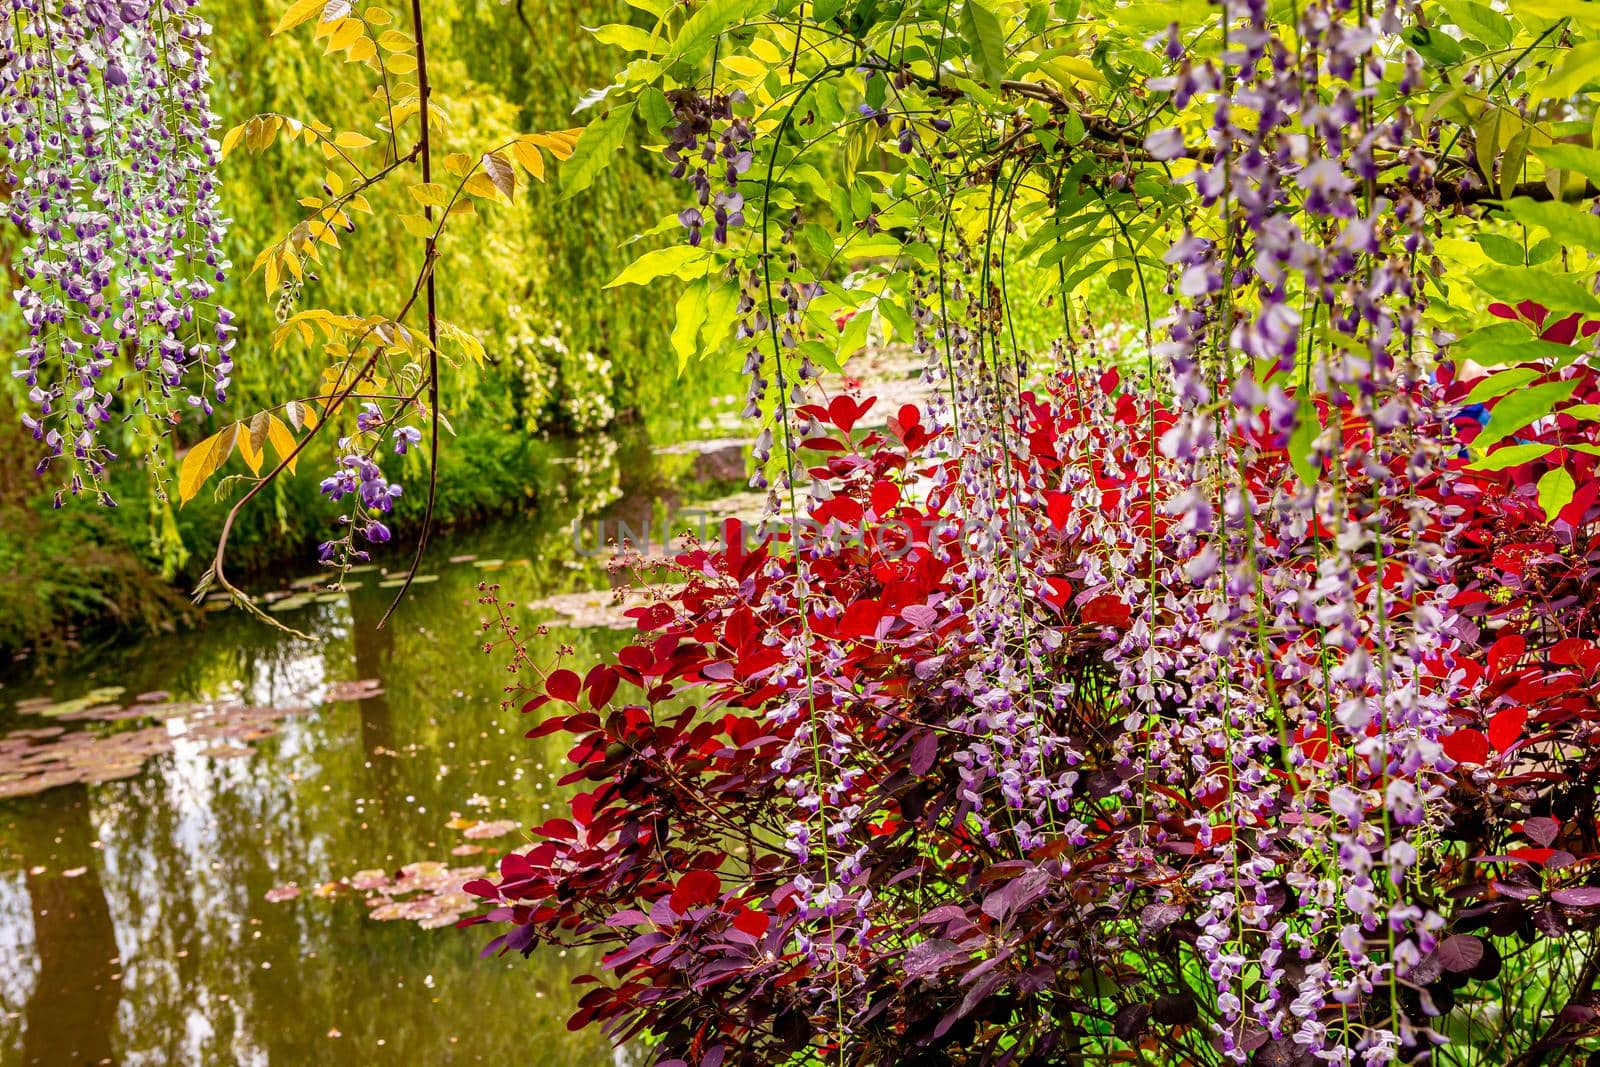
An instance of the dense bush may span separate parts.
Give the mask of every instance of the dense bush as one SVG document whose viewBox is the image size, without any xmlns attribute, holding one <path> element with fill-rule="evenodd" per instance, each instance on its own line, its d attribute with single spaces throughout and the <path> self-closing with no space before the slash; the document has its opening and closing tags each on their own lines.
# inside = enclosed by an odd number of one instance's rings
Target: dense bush
<svg viewBox="0 0 1600 1067">
<path fill-rule="evenodd" d="M 881 1063 L 1550 1062 L 1595 1042 L 1592 853 L 1592 580 L 1595 274 L 1592 16 L 1569 5 L 1136 4 L 798 5 L 749 2 L 655 11 L 651 29 L 604 27 L 631 54 L 578 145 L 574 167 L 635 137 L 658 146 L 685 186 L 678 244 L 644 253 L 617 281 L 682 284 L 673 343 L 683 359 L 733 350 L 743 357 L 766 522 L 680 556 L 684 585 L 636 614 L 642 639 L 611 664 L 555 666 L 522 697 L 548 730 L 573 733 L 573 811 L 536 829 L 534 848 L 479 885 L 507 950 L 549 943 L 599 946 L 605 974 L 573 1019 L 646 1041 L 662 1063 Z M 934 399 L 861 436 L 859 403 L 822 378 L 879 335 L 918 352 Z M 1098 315 L 1081 298 L 1111 292 Z"/>
</svg>

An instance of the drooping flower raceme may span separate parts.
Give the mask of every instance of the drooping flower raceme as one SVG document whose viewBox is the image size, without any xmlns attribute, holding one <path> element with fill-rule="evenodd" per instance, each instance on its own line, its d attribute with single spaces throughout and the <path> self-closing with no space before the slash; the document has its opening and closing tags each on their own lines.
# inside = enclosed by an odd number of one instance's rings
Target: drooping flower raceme
<svg viewBox="0 0 1600 1067">
<path fill-rule="evenodd" d="M 221 246 L 228 221 L 219 213 L 208 62 L 210 26 L 197 13 L 195 0 L 0 0 L 0 120 L 7 215 L 27 235 L 17 248 L 15 269 L 23 284 L 14 294 L 29 332 L 13 373 L 27 385 L 30 405 L 23 422 L 45 449 L 36 470 L 55 473 L 61 484 L 55 501 L 87 491 L 112 504 L 100 477 L 115 456 L 110 427 L 131 420 L 152 439 L 180 417 L 183 403 L 206 412 L 225 397 L 233 370 L 231 314 L 214 301 L 229 265 Z"/>
</svg>

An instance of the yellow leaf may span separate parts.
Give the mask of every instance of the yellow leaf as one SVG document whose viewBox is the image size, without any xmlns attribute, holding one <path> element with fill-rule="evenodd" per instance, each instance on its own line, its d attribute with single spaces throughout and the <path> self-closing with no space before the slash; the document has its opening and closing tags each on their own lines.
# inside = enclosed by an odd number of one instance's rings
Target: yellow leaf
<svg viewBox="0 0 1600 1067">
<path fill-rule="evenodd" d="M 281 461 L 287 461 L 287 469 L 292 475 L 295 471 L 299 459 L 293 455 L 296 444 L 295 439 L 283 422 L 274 415 L 268 414 L 267 434 Z"/>
<path fill-rule="evenodd" d="M 371 59 L 376 55 L 377 49 L 371 38 L 363 37 L 350 46 L 348 57 L 348 62 L 364 62 Z"/>
<path fill-rule="evenodd" d="M 414 55 L 407 52 L 395 52 L 386 56 L 383 61 L 384 67 L 392 73 L 401 74 L 407 74 L 417 69 L 417 61 Z"/>
<path fill-rule="evenodd" d="M 381 47 L 387 51 L 397 52 L 408 51 L 412 48 L 412 40 L 409 35 L 396 30 L 388 30 L 381 35 L 378 42 Z"/>
<path fill-rule="evenodd" d="M 765 77 L 770 68 L 756 59 L 745 56 L 732 55 L 722 59 L 721 64 L 736 73 L 746 77 L 760 79 Z"/>
<path fill-rule="evenodd" d="M 198 443 L 187 452 L 180 463 L 179 482 L 180 506 L 195 496 L 208 478 L 223 464 L 234 447 L 239 427 L 237 423 L 232 423 L 216 434 Z"/>
<path fill-rule="evenodd" d="M 308 208 L 315 209 L 323 207 L 323 201 L 317 197 L 303 197 L 297 202 L 302 206 Z"/>
<path fill-rule="evenodd" d="M 344 50 L 349 48 L 361 38 L 364 32 L 364 26 L 358 19 L 348 18 L 341 22 L 330 36 L 327 48 L 330 53 Z"/>
<path fill-rule="evenodd" d="M 264 440 L 266 425 L 262 413 L 253 418 L 250 427 L 247 431 L 241 425 L 240 432 L 236 432 L 236 447 L 241 457 L 250 468 L 253 473 L 259 475 L 263 458 L 260 446 Z M 262 440 L 257 440 L 255 426 L 259 420 L 262 424 Z"/>
<path fill-rule="evenodd" d="M 474 165 L 472 158 L 462 153 L 451 153 L 445 157 L 444 166 L 447 171 L 459 177 L 464 177 L 472 172 Z"/>
<path fill-rule="evenodd" d="M 333 138 L 334 144 L 341 148 L 352 149 L 357 149 L 369 146 L 375 143 L 373 139 L 354 131 L 346 131 L 338 134 Z"/>
<path fill-rule="evenodd" d="M 246 129 L 243 123 L 232 128 L 225 134 L 221 144 L 220 154 L 224 159 L 236 147 Z"/>
<path fill-rule="evenodd" d="M 418 202 L 430 207 L 443 207 L 447 205 L 450 199 L 448 190 L 442 183 L 418 183 L 410 187 L 409 192 Z"/>
<path fill-rule="evenodd" d="M 393 21 L 393 17 L 388 10 L 377 6 L 369 6 L 364 13 L 365 20 L 371 25 L 379 26 L 386 25 Z"/>
<path fill-rule="evenodd" d="M 326 0 L 296 0 L 284 13 L 273 31 L 274 35 L 284 32 L 308 20 L 322 10 Z"/>
<path fill-rule="evenodd" d="M 569 139 L 562 135 L 550 133 L 536 133 L 526 135 L 523 139 L 547 149 L 559 160 L 564 160 L 571 157 L 576 138 Z"/>
<path fill-rule="evenodd" d="M 466 180 L 463 187 L 466 192 L 474 196 L 493 199 L 498 199 L 502 195 L 500 190 L 488 175 L 480 173 L 473 175 Z"/>
<path fill-rule="evenodd" d="M 512 146 L 513 153 L 518 163 L 522 166 L 536 179 L 543 180 L 545 168 L 542 154 L 535 145 L 519 141 Z"/>
<path fill-rule="evenodd" d="M 413 236 L 423 238 L 432 237 L 435 232 L 435 228 L 433 224 L 421 216 L 413 214 L 401 214 L 400 219 L 406 230 Z"/>
</svg>

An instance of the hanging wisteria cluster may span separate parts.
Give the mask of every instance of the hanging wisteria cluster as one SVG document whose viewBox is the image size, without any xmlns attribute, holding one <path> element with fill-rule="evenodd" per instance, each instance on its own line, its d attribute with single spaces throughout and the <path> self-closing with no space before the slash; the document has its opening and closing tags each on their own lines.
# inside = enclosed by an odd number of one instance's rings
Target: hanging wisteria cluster
<svg viewBox="0 0 1600 1067">
<path fill-rule="evenodd" d="M 680 243 L 644 252 L 615 284 L 683 284 L 670 343 L 680 358 L 738 353 L 763 522 L 682 547 L 676 584 L 628 611 L 637 638 L 602 664 L 539 666 L 514 692 L 540 734 L 570 734 L 572 804 L 470 890 L 489 902 L 499 948 L 596 947 L 606 979 L 584 992 L 574 1020 L 644 1044 L 662 1067 L 790 1063 L 1531 1064 L 1600 1042 L 1600 824 L 1591 783 L 1599 774 L 1600 650 L 1589 611 L 1600 575 L 1600 384 L 1585 360 L 1600 308 L 1582 244 L 1600 253 L 1592 216 L 1564 205 L 1600 182 L 1600 152 L 1573 142 L 1583 70 L 1557 74 L 1588 13 L 1546 4 L 1505 31 L 1473 4 L 1226 1 L 1206 5 L 961 0 L 937 5 L 670 5 L 651 32 L 607 26 L 603 37 L 638 54 L 604 93 L 567 169 L 583 187 L 642 128 L 693 201 L 649 232 Z M 386 540 L 398 490 L 378 461 L 419 445 L 412 384 L 367 400 L 321 489 L 348 511 L 323 560 L 344 568 Z M 1458 218 L 1522 232 L 1478 242 L 1495 265 L 1464 279 L 1435 250 Z M 910 354 L 921 376 L 893 402 L 854 380 L 862 348 Z M 227 356 L 157 339 L 179 370 L 208 365 L 225 385 Z M 1535 51 L 1560 87 L 1542 99 L 1521 71 Z M 103 86 L 133 71 L 115 51 L 85 76 Z M 45 330 L 46 351 L 78 355 L 77 333 Z M 1515 991 L 1544 965 L 1552 972 L 1532 1008 Z"/>
<path fill-rule="evenodd" d="M 15 374 L 27 387 L 26 427 L 44 448 L 37 470 L 58 480 L 57 499 L 86 493 L 113 504 L 101 478 L 124 437 L 115 428 L 129 421 L 151 443 L 191 405 L 208 414 L 225 397 L 233 371 L 233 316 L 215 301 L 229 266 L 222 244 L 228 221 L 219 211 L 207 25 L 193 0 L 6 0 L 0 11 L 0 110 L 7 215 L 24 233 L 12 265 L 29 342 L 17 355 Z"/>
</svg>

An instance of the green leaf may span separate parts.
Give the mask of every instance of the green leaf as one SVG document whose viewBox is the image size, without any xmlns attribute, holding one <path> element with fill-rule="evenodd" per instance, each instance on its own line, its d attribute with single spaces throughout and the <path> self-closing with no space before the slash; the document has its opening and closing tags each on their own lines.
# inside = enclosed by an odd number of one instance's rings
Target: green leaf
<svg viewBox="0 0 1600 1067">
<path fill-rule="evenodd" d="M 832 348 L 818 340 L 808 340 L 801 343 L 798 347 L 798 351 L 804 355 L 809 356 L 813 363 L 836 374 L 843 373 L 843 368 Z"/>
<path fill-rule="evenodd" d="M 1312 460 L 1314 441 L 1322 431 L 1315 406 L 1308 394 L 1300 398 L 1295 424 L 1289 436 L 1287 444 L 1292 466 L 1302 483 L 1309 488 L 1317 484 L 1320 473 L 1317 466 Z"/>
<path fill-rule="evenodd" d="M 1531 424 L 1538 419 L 1550 414 L 1558 403 L 1570 397 L 1578 384 L 1575 379 L 1547 383 L 1514 392 L 1496 402 L 1491 408 L 1490 421 L 1471 444 L 1473 448 L 1483 450 Z"/>
<path fill-rule="evenodd" d="M 1486 254 L 1497 263 L 1510 266 L 1520 266 L 1524 264 L 1525 256 L 1524 249 L 1520 243 L 1504 236 L 1490 233 L 1478 233 L 1474 238 Z"/>
<path fill-rule="evenodd" d="M 583 27 L 600 42 L 629 51 L 652 53 L 660 49 L 660 42 L 644 29 L 631 25 L 618 23 L 605 25 L 598 27 Z"/>
<path fill-rule="evenodd" d="M 914 324 L 909 314 L 892 297 L 886 296 L 877 301 L 876 308 L 886 322 L 895 340 L 904 343 L 910 343 L 915 335 Z"/>
<path fill-rule="evenodd" d="M 1496 373 L 1478 382 L 1462 403 L 1468 405 L 1482 403 L 1490 399 L 1504 395 L 1538 378 L 1545 372 L 1538 368 L 1517 367 Z"/>
<path fill-rule="evenodd" d="M 838 347 L 839 359 L 841 364 L 854 355 L 865 345 L 872 318 L 869 310 L 858 310 L 842 330 Z"/>
<path fill-rule="evenodd" d="M 1554 522 L 1564 508 L 1573 500 L 1575 492 L 1575 482 L 1571 474 L 1563 467 L 1552 468 L 1538 482 L 1538 499 L 1545 512 L 1546 522 Z"/>
<path fill-rule="evenodd" d="M 645 120 L 647 127 L 652 133 L 657 133 L 674 122 L 674 115 L 671 107 L 661 89 L 651 86 L 641 92 L 638 99 L 638 109 L 641 117 Z"/>
<path fill-rule="evenodd" d="M 1536 201 L 1526 197 L 1517 197 L 1505 202 L 1505 209 L 1514 219 L 1526 225 L 1542 226 L 1565 244 L 1578 244 L 1591 251 L 1600 251 L 1600 218 L 1569 204 Z"/>
<path fill-rule="evenodd" d="M 642 285 L 664 276 L 687 276 L 683 270 L 688 266 L 701 264 L 709 257 L 705 248 L 682 245 L 674 245 L 642 254 L 604 285 L 606 289 L 632 284 Z"/>
<path fill-rule="evenodd" d="M 684 23 L 676 37 L 669 52 L 669 58 L 695 63 L 705 56 L 714 40 L 724 31 L 741 22 L 755 11 L 766 6 L 764 0 L 708 0 Z"/>
<path fill-rule="evenodd" d="M 1543 79 L 1535 82 L 1530 86 L 1533 100 L 1571 97 L 1600 76 L 1600 42 L 1587 42 L 1563 51 L 1565 58 L 1559 67 Z M 1586 3 L 1581 7 L 1588 8 L 1600 6 Z"/>
<path fill-rule="evenodd" d="M 696 351 L 700 331 L 706 320 L 708 308 L 707 283 L 703 277 L 690 284 L 677 301 L 675 323 L 671 336 L 672 346 L 678 357 L 680 374 Z"/>
<path fill-rule="evenodd" d="M 1600 303 L 1585 285 L 1571 278 L 1532 268 L 1493 266 L 1480 268 L 1473 278 L 1474 283 L 1490 297 L 1514 305 L 1524 300 L 1531 300 L 1552 311 L 1576 311 L 1591 315 L 1600 313 Z"/>
<path fill-rule="evenodd" d="M 614 109 L 603 118 L 589 125 L 579 137 L 572 155 L 560 169 L 562 192 L 560 199 L 564 201 L 589 188 L 599 174 L 612 162 L 625 142 L 635 105 L 630 103 Z"/>
<path fill-rule="evenodd" d="M 1576 172 L 1595 184 L 1600 186 L 1600 149 L 1568 144 L 1554 144 L 1533 148 L 1534 152 L 1543 162 L 1547 168 Z"/>
<path fill-rule="evenodd" d="M 737 319 L 740 290 L 738 283 L 730 279 L 726 279 L 709 289 L 705 319 L 697 352 L 703 356 L 714 354 L 726 341 Z"/>
<path fill-rule="evenodd" d="M 1523 465 L 1543 457 L 1554 450 L 1554 445 L 1533 443 L 1532 444 L 1512 445 L 1497 450 L 1470 463 L 1469 467 L 1476 470 L 1497 471 Z"/>
<path fill-rule="evenodd" d="M 984 83 L 997 90 L 1006 76 L 1005 36 L 997 16 L 978 0 L 964 0 L 959 17 L 959 26 L 971 49 Z"/>
</svg>

